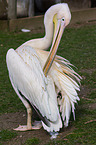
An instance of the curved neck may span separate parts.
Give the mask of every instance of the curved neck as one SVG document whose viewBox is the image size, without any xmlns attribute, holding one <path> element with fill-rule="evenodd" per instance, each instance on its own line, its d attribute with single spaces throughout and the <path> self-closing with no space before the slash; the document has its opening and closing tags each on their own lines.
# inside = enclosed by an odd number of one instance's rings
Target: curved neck
<svg viewBox="0 0 96 145">
<path fill-rule="evenodd" d="M 35 48 L 38 49 L 48 49 L 50 46 L 52 41 L 53 33 L 53 17 L 57 12 L 58 14 L 58 10 L 60 10 L 60 6 L 59 8 L 56 4 L 55 6 L 51 6 L 47 11 L 45 14 L 44 18 L 45 32 L 45 36 L 43 38 L 33 39 L 28 41 L 21 45 L 21 46 L 26 45 L 33 47 L 35 50 Z"/>
<path fill-rule="evenodd" d="M 60 11 L 60 6 L 62 5 L 58 4 L 54 6 L 51 6 L 46 12 L 44 18 L 45 34 L 45 35 L 43 39 L 43 40 L 47 42 L 48 45 L 46 46 L 49 47 L 50 46 L 52 41 L 53 35 L 53 18 L 56 13 L 58 13 L 59 9 Z M 45 49 L 47 48 L 42 48 Z"/>
</svg>

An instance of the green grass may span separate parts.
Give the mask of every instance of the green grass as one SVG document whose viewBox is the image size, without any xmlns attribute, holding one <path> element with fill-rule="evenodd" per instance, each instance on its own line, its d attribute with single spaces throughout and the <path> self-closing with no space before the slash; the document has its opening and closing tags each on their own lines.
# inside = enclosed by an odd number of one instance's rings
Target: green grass
<svg viewBox="0 0 96 145">
<path fill-rule="evenodd" d="M 93 126 L 95 126 L 96 123 L 95 122 L 91 122 L 93 123 L 87 124 L 82 125 L 82 128 L 79 124 L 79 128 L 75 130 L 67 135 L 63 139 L 59 140 L 56 141 L 56 140 L 51 141 L 45 145 L 95 145 L 96 143 L 96 137 L 95 132 L 96 128 L 95 127 L 93 129 Z"/>
<path fill-rule="evenodd" d="M 75 65 L 78 69 L 74 69 L 82 76 L 81 88 L 82 88 L 80 95 L 80 102 L 78 102 L 78 106 L 76 106 L 76 121 L 75 121 L 71 118 L 72 123 L 71 121 L 69 125 L 69 126 L 73 126 L 76 128 L 70 133 L 72 134 L 67 134 L 67 135 L 60 139 L 56 138 L 58 139 L 51 141 L 46 145 L 61 145 L 66 144 L 70 145 L 75 144 L 84 144 L 93 145 L 96 143 L 95 136 L 95 126 L 96 121 L 94 121 L 96 118 L 96 107 L 94 108 L 90 108 L 89 106 L 95 103 L 96 103 L 96 26 L 92 25 L 94 26 L 84 26 L 80 28 L 69 28 L 65 29 L 59 48 L 57 54 L 62 56 L 69 60 L 71 63 Z M 19 46 L 24 42 L 28 40 L 34 38 L 41 37 L 44 35 L 42 34 L 36 34 L 34 35 L 30 33 L 21 33 L 23 32 L 15 33 L 8 33 L 0 32 L 0 112 L 1 114 L 6 113 L 22 111 L 24 110 L 24 106 L 23 105 L 14 91 L 9 80 L 8 73 L 6 65 L 6 54 L 9 48 L 13 48 L 15 49 Z M 26 145 L 28 144 L 28 145 L 32 144 L 33 141 L 34 143 L 34 138 L 26 140 Z M 85 123 L 90 120 L 94 120 L 93 121 L 86 124 Z M 39 142 L 35 140 L 35 142 L 37 142 L 38 143 Z"/>
<path fill-rule="evenodd" d="M 11 139 L 16 137 L 17 135 L 17 133 L 12 131 L 7 130 L 3 130 L 1 131 L 0 132 L 0 140 L 3 141 L 7 141 Z"/>
<path fill-rule="evenodd" d="M 40 141 L 39 140 L 39 139 L 34 137 L 34 138 L 27 139 L 25 143 L 25 145 L 38 145 Z"/>
</svg>

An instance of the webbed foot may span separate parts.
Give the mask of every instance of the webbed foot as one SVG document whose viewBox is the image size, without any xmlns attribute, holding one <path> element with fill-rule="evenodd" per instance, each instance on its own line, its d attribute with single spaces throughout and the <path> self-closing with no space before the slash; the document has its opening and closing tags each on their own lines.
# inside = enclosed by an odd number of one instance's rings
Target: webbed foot
<svg viewBox="0 0 96 145">
<path fill-rule="evenodd" d="M 18 125 L 20 126 L 12 130 L 19 131 L 24 131 L 31 130 L 35 129 L 33 130 L 37 129 L 36 130 L 41 128 L 42 126 L 42 125 L 41 121 L 37 121 L 33 122 L 32 126 L 30 125 L 31 126 L 25 125 Z"/>
</svg>

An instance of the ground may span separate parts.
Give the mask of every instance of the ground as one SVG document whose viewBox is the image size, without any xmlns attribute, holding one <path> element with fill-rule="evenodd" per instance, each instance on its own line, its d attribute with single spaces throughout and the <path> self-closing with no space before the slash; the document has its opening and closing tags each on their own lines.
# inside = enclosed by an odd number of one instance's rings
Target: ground
<svg viewBox="0 0 96 145">
<path fill-rule="evenodd" d="M 76 106 L 76 120 L 74 121 L 72 116 L 72 114 L 70 119 L 69 126 L 66 128 L 63 127 L 60 131 L 58 136 L 56 140 L 52 140 L 50 139 L 50 135 L 42 128 L 39 130 L 35 130 L 23 132 L 19 132 L 13 131 L 13 127 L 14 128 L 18 127 L 19 124 L 26 124 L 26 111 L 24 107 L 11 86 L 8 76 L 5 59 L 7 50 L 13 47 L 14 49 L 16 48 L 24 42 L 30 39 L 43 36 L 43 34 L 32 35 L 31 33 L 27 33 L 27 34 L 19 32 L 12 33 L 6 32 L 1 32 L 0 35 L 0 69 L 1 67 L 0 74 L 0 129 L 0 135 L 1 140 L 0 145 L 7 145 L 5 144 L 12 145 L 32 145 L 36 144 L 43 145 L 62 145 L 66 144 L 70 145 L 75 144 L 77 145 L 82 144 L 95 145 L 96 141 L 95 131 L 96 121 L 96 90 L 95 86 L 96 80 L 96 53 L 95 55 L 96 47 L 96 24 L 95 26 L 93 22 L 90 26 L 83 25 L 83 26 L 79 24 L 75 25 L 75 27 L 71 28 L 67 28 L 64 32 L 63 38 L 62 38 L 58 52 L 58 55 L 61 55 L 67 59 L 79 69 L 75 69 L 82 77 L 81 85 L 81 89 L 79 93 L 80 100 Z M 33 120 L 38 119 L 35 113 L 33 111 Z"/>
<path fill-rule="evenodd" d="M 42 128 L 43 129 L 30 131 L 22 132 L 18 132 L 18 136 L 10 140 L 10 144 L 11 145 L 15 144 L 18 145 L 24 144 L 25 141 L 29 138 L 38 138 L 42 141 L 41 144 L 43 144 L 47 143 L 50 139 L 50 135 Z M 18 127 L 18 123 L 21 124 L 26 124 L 26 112 L 15 112 L 17 113 L 12 113 L 4 114 L 0 116 L 0 120 L 2 127 L 0 125 L 0 128 L 11 130 L 15 127 Z M 61 138 L 64 136 L 62 135 L 67 136 L 65 135 L 74 129 L 71 125 L 70 127 L 69 127 L 66 129 L 62 129 L 61 134 L 60 132 L 58 137 L 62 137 Z M 4 143 L 6 144 L 5 145 L 8 143 L 9 143 L 9 141 Z"/>
</svg>

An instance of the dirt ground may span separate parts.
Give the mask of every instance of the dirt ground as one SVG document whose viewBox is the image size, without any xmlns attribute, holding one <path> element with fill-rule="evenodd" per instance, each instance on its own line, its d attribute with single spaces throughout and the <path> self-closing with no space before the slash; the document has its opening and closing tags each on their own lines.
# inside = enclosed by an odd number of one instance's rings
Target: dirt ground
<svg viewBox="0 0 96 145">
<path fill-rule="evenodd" d="M 40 141 L 42 141 L 41 145 L 46 144 L 48 141 L 49 143 L 50 137 L 49 133 L 48 133 L 42 128 L 39 130 L 35 130 L 23 132 L 17 132 L 18 134 L 19 135 L 15 138 L 11 139 L 11 140 L 4 143 L 2 144 L 5 145 L 21 145 L 25 143 L 25 142 L 28 138 L 32 138 L 35 137 L 40 139 Z M 18 127 L 19 123 L 21 125 L 26 125 L 26 121 L 27 115 L 26 117 L 26 112 L 15 112 L 17 113 L 12 113 L 4 114 L 0 116 L 0 129 L 7 129 L 11 131 L 14 130 L 12 129 Z M 62 137 L 65 138 L 63 137 L 74 129 L 74 128 L 70 126 L 66 128 L 63 128 L 60 132 L 58 137 L 56 138 L 60 139 L 58 138 L 62 139 Z"/>
<path fill-rule="evenodd" d="M 5 145 L 22 145 L 22 144 L 24 145 L 25 141 L 29 138 L 33 138 L 34 137 L 39 138 L 41 142 L 40 145 L 43 145 L 49 142 L 50 141 L 50 137 L 49 133 L 48 133 L 42 128 L 39 130 L 35 130 L 23 132 L 17 132 L 18 134 L 18 136 L 12 139 L 11 140 L 4 143 L 2 144 Z M 4 129 L 8 129 L 8 130 L 12 131 L 14 127 L 15 128 L 19 126 L 17 125 L 26 125 L 26 121 L 27 115 L 26 117 L 26 112 L 24 109 L 24 112 L 8 113 L 2 114 L 0 117 L 0 130 Z M 60 139 L 65 139 L 66 141 L 66 136 L 72 132 L 75 128 L 72 126 L 71 125 L 71 121 L 70 124 L 67 128 L 63 128 L 59 133 L 59 136 L 58 134 L 57 140 Z M 91 90 L 89 90 L 85 87 L 81 87 L 81 92 L 80 90 L 79 96 L 82 96 L 83 99 L 86 99 L 86 92 L 89 93 L 87 92 Z M 85 108 L 96 109 L 96 103 L 92 104 L 86 104 L 83 106 L 81 107 Z M 33 116 L 32 117 L 34 121 L 37 117 L 34 111 L 33 113 Z M 79 109 L 79 106 L 77 106 L 77 109 Z"/>
</svg>

